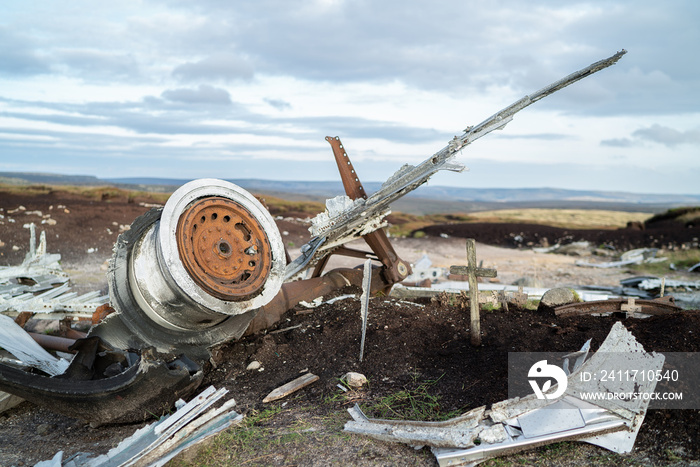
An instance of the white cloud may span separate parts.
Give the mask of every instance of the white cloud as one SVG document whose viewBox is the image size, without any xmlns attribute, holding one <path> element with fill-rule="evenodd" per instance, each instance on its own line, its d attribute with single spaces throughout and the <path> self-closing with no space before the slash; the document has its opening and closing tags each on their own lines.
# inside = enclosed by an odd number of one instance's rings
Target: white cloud
<svg viewBox="0 0 700 467">
<path fill-rule="evenodd" d="M 171 101 L 192 104 L 232 105 L 230 93 L 224 89 L 202 84 L 197 89 L 181 88 L 163 91 L 161 95 L 164 99 Z"/>
<path fill-rule="evenodd" d="M 700 3 L 691 0 L 576 2 L 502 0 L 493 5 L 474 1 L 415 2 L 355 0 L 308 0 L 292 4 L 281 0 L 246 2 L 156 0 L 128 3 L 101 3 L 76 0 L 44 4 L 41 11 L 22 2 L 8 3 L 0 22 L 0 123 L 9 131 L 0 136 L 0 152 L 20 156 L 30 164 L 32 151 L 66 160 L 92 154 L 90 169 L 98 175 L 128 155 L 144 167 L 161 154 L 177 154 L 178 168 L 170 164 L 162 170 L 189 172 L 198 157 L 225 158 L 244 155 L 252 161 L 295 159 L 300 164 L 330 157 L 323 136 L 341 136 L 359 163 L 373 164 L 375 174 L 385 174 L 393 164 L 420 162 L 468 125 L 475 124 L 519 98 L 624 47 L 630 51 L 618 64 L 570 87 L 524 111 L 503 132 L 493 134 L 464 151 L 467 159 L 483 157 L 504 164 L 520 161 L 543 164 L 580 160 L 604 168 L 621 159 L 646 171 L 664 164 L 697 170 L 698 123 L 697 104 L 700 91 L 700 61 L 693 59 L 700 39 Z M 292 175 L 292 169 L 268 163 L 270 177 Z M 50 140 L 36 139 L 43 129 Z"/>
<path fill-rule="evenodd" d="M 7 27 L 0 25 L 0 55 L 0 75 L 4 74 L 18 76 L 45 74 L 50 71 L 50 67 L 47 58 L 38 52 L 35 47 L 31 38 L 24 34 L 16 34 Z"/>
<path fill-rule="evenodd" d="M 184 81 L 201 81 L 222 80 L 227 81 L 241 79 L 248 80 L 252 78 L 254 74 L 252 66 L 243 58 L 234 54 L 228 53 L 217 53 L 196 62 L 188 62 L 178 66 L 174 69 L 172 75 Z"/>
<path fill-rule="evenodd" d="M 661 125 L 655 124 L 649 127 L 639 129 L 634 132 L 633 136 L 642 140 L 658 143 L 672 148 L 684 144 L 700 146 L 700 127 L 685 131 L 681 131 Z"/>
</svg>

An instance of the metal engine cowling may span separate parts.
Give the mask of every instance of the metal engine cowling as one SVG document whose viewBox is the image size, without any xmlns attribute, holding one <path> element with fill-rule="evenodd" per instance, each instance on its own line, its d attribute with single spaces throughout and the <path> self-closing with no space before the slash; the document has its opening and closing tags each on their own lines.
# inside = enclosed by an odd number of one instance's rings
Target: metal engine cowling
<svg viewBox="0 0 700 467">
<path fill-rule="evenodd" d="M 154 346 L 160 351 L 170 351 L 180 346 L 207 346 L 241 336 L 257 309 L 271 301 L 279 291 L 284 278 L 285 254 L 281 236 L 269 212 L 247 191 L 231 183 L 215 179 L 201 179 L 187 183 L 174 192 L 162 209 L 154 209 L 135 220 L 130 230 L 122 234 L 115 246 L 109 274 L 110 299 L 123 324 L 134 336 L 120 336 L 114 325 L 103 327 L 116 329 L 107 333 L 96 330 L 107 341 L 120 340 L 132 347 L 134 339 Z"/>
</svg>

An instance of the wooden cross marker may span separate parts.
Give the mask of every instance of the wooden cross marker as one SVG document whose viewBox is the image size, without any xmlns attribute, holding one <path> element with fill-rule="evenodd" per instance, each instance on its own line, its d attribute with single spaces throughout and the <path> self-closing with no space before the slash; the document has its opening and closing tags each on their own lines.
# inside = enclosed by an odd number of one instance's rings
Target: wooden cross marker
<svg viewBox="0 0 700 467">
<path fill-rule="evenodd" d="M 477 267 L 475 245 L 475 239 L 466 239 L 467 266 L 450 266 L 450 273 L 453 274 L 467 275 L 469 283 L 469 292 L 471 328 L 471 342 L 473 346 L 481 346 L 480 315 L 478 292 L 477 277 L 496 277 L 498 272 L 494 269 L 490 269 Z"/>
<path fill-rule="evenodd" d="M 642 312 L 642 306 L 635 304 L 635 298 L 628 298 L 628 302 L 621 305 L 621 310 L 626 312 L 626 318 L 636 318 L 635 313 Z"/>
</svg>

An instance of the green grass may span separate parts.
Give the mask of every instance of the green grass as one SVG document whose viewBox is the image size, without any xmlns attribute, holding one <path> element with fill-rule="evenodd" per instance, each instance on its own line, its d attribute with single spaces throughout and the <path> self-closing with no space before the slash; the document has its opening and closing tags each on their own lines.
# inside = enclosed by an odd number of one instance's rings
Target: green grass
<svg viewBox="0 0 700 467">
<path fill-rule="evenodd" d="M 631 265 L 628 268 L 636 274 L 663 275 L 673 272 L 684 271 L 690 267 L 700 262 L 700 249 L 689 249 L 691 250 L 669 251 L 659 251 L 656 257 L 665 257 L 669 259 L 665 262 L 653 263 L 646 263 Z M 676 271 L 670 269 L 671 264 L 675 265 Z"/>
<path fill-rule="evenodd" d="M 281 436 L 274 436 L 275 430 L 270 424 L 271 420 L 282 411 L 281 407 L 275 406 L 259 412 L 253 411 L 239 424 L 230 428 L 214 438 L 213 441 L 203 446 L 191 462 L 183 460 L 175 461 L 173 465 L 183 466 L 243 465 L 247 463 L 253 466 L 257 454 L 261 451 L 271 451 L 275 445 L 296 440 L 295 433 L 287 433 Z"/>
<path fill-rule="evenodd" d="M 388 395 L 368 403 L 361 405 L 362 410 L 369 416 L 375 418 L 404 420 L 435 421 L 446 420 L 457 416 L 461 413 L 457 411 L 445 412 L 441 408 L 439 396 L 431 394 L 432 389 L 442 377 L 435 380 L 418 381 L 418 376 L 414 374 L 411 382 L 405 389 Z"/>
<path fill-rule="evenodd" d="M 314 415 L 315 408 L 299 406 L 287 411 L 279 405 L 258 412 L 253 410 L 239 425 L 232 427 L 199 446 L 193 452 L 179 456 L 167 465 L 182 467 L 209 466 L 307 465 L 320 454 L 326 458 L 331 454 L 342 450 L 350 443 L 356 446 L 371 445 L 371 440 L 363 437 L 357 437 L 341 430 L 349 417 L 344 410 L 334 410 L 324 416 Z M 342 464 L 341 460 L 337 461 L 331 456 L 332 463 Z"/>
</svg>

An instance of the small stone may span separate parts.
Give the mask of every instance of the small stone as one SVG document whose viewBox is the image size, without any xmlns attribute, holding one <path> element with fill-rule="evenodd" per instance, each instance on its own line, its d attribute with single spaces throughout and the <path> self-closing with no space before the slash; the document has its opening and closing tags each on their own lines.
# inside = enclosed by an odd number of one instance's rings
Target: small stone
<svg viewBox="0 0 700 467">
<path fill-rule="evenodd" d="M 39 436 L 45 436 L 50 433 L 52 427 L 48 424 L 41 424 L 37 426 L 36 431 Z"/>
<path fill-rule="evenodd" d="M 261 368 L 261 363 L 257 361 L 252 361 L 247 367 L 246 369 L 252 371 L 257 370 Z"/>
<path fill-rule="evenodd" d="M 355 372 L 347 372 L 341 379 L 349 386 L 355 388 L 363 387 L 362 386 L 367 383 L 367 378 L 362 374 Z"/>
</svg>

